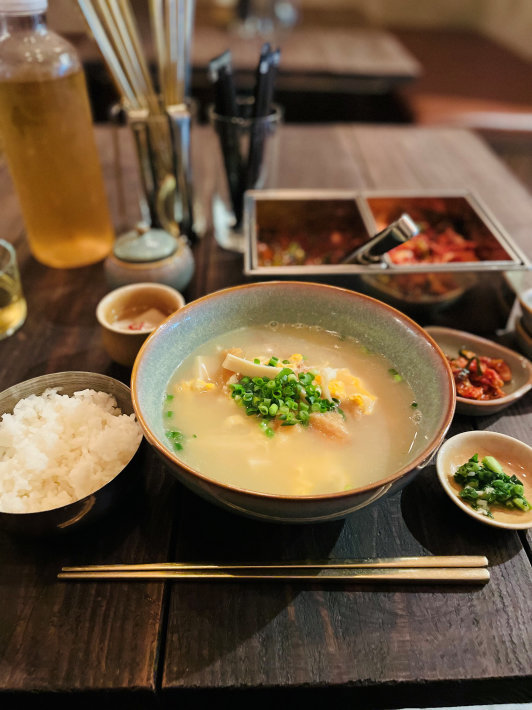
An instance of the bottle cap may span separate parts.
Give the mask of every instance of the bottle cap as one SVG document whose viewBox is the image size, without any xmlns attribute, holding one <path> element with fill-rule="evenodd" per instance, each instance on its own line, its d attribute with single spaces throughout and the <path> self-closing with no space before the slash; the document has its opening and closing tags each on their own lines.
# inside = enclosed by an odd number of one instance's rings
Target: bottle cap
<svg viewBox="0 0 532 710">
<path fill-rule="evenodd" d="M 28 15 L 46 12 L 48 5 L 48 0 L 0 0 L 0 14 Z"/>
</svg>

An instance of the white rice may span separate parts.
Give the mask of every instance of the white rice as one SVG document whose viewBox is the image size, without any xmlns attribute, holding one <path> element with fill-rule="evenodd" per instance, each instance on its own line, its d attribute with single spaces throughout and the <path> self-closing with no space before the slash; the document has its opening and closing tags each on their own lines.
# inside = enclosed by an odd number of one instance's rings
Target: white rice
<svg viewBox="0 0 532 710">
<path fill-rule="evenodd" d="M 134 455 L 142 435 L 134 414 L 121 414 L 114 397 L 106 393 L 87 390 L 77 392 L 72 396 L 58 394 L 58 389 L 47 389 L 41 396 L 32 395 L 18 402 L 12 414 L 4 414 L 0 421 L 0 511 L 12 513 L 38 512 L 66 505 L 87 496 L 115 477 Z"/>
</svg>

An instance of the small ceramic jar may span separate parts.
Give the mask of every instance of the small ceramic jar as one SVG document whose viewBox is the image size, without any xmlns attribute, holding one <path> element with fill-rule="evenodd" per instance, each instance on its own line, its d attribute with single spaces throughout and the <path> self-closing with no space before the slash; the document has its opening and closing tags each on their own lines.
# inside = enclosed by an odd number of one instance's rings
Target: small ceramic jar
<svg viewBox="0 0 532 710">
<path fill-rule="evenodd" d="M 117 239 L 113 252 L 106 260 L 104 265 L 107 282 L 113 288 L 128 284 L 142 282 L 154 282 L 168 285 L 179 290 L 185 289 L 194 274 L 194 257 L 188 244 L 184 238 L 176 238 L 163 230 L 138 228 Z"/>
<path fill-rule="evenodd" d="M 96 310 L 96 317 L 101 326 L 103 345 L 106 351 L 113 360 L 122 365 L 131 367 L 141 346 L 147 337 L 170 315 L 185 305 L 185 301 L 182 295 L 172 287 L 162 284 L 145 282 L 123 286 L 108 293 L 99 303 Z"/>
</svg>

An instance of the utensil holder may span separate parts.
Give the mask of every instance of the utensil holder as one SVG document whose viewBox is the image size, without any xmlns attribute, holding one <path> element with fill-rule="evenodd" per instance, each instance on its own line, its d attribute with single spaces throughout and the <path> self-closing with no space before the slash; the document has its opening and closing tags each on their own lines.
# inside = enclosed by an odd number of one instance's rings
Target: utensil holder
<svg viewBox="0 0 532 710">
<path fill-rule="evenodd" d="M 169 107 L 166 115 L 150 115 L 147 110 L 130 110 L 126 112 L 128 122 L 133 133 L 139 165 L 144 204 L 141 208 L 146 221 L 153 227 L 164 229 L 174 236 L 185 235 L 190 239 L 194 238 L 193 229 L 193 206 L 190 156 L 191 108 L 186 104 Z"/>
<path fill-rule="evenodd" d="M 244 252 L 243 219 L 244 195 L 245 190 L 270 188 L 276 185 L 278 169 L 279 131 L 283 118 L 283 112 L 280 106 L 273 104 L 270 112 L 265 116 L 253 117 L 253 99 L 238 97 L 237 102 L 239 116 L 226 116 L 217 114 L 213 106 L 209 107 L 209 120 L 216 136 L 216 148 L 212 158 L 215 164 L 216 185 L 212 200 L 212 215 L 215 238 L 219 245 L 229 250 Z"/>
</svg>

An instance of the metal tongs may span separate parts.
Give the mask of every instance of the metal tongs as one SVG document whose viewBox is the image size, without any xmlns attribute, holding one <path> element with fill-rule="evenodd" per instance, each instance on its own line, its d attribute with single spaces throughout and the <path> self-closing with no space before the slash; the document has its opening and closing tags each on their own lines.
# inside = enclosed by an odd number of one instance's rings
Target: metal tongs
<svg viewBox="0 0 532 710">
<path fill-rule="evenodd" d="M 356 264 L 365 265 L 389 263 L 386 258 L 386 253 L 395 247 L 407 241 L 415 236 L 420 232 L 419 228 L 413 220 L 407 213 L 403 213 L 399 218 L 377 234 L 362 246 L 352 251 L 343 259 L 341 263 L 346 264 Z"/>
</svg>

